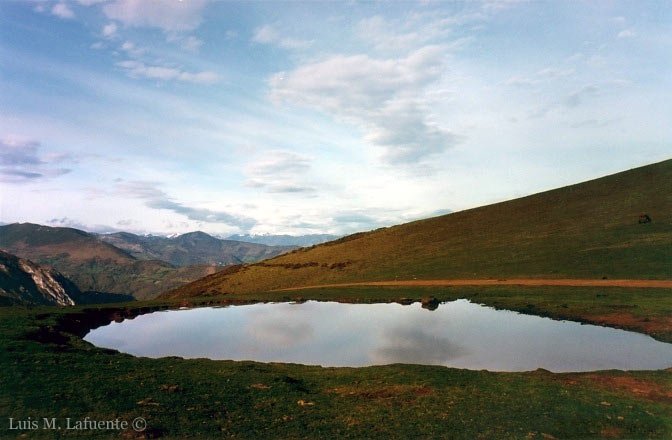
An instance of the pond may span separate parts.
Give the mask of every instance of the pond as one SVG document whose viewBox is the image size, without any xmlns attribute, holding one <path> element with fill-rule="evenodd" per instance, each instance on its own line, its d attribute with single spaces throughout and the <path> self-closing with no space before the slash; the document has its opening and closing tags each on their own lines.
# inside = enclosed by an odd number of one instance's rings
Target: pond
<svg viewBox="0 0 672 440">
<path fill-rule="evenodd" d="M 95 345 L 145 357 L 179 356 L 187 358 L 201 358 L 300 363 L 327 366 L 363 366 L 397 363 L 431 364 L 462 368 L 497 371 L 524 371 L 542 368 L 555 372 L 612 369 L 660 369 L 672 366 L 672 346 L 639 333 L 566 321 L 560 321 L 482 306 L 464 299 L 441 304 L 436 310 L 423 309 L 419 303 L 404 306 L 396 303 L 374 304 L 347 304 L 331 302 L 273 303 L 154 312 L 92 330 L 84 339 Z"/>
</svg>

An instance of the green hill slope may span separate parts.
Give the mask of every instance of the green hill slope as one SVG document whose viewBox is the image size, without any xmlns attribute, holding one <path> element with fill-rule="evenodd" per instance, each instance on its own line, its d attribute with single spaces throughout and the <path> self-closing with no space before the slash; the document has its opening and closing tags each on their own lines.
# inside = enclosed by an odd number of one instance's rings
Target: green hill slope
<svg viewBox="0 0 672 440">
<path fill-rule="evenodd" d="M 209 294 L 260 292 L 272 289 L 332 283 L 382 280 L 468 278 L 599 278 L 672 279 L 672 159 L 605 177 L 513 200 L 351 236 L 309 248 L 300 249 L 264 262 L 226 270 L 165 293 L 163 297 L 184 297 Z M 649 223 L 638 223 L 639 217 L 645 213 L 653 220 Z"/>
</svg>

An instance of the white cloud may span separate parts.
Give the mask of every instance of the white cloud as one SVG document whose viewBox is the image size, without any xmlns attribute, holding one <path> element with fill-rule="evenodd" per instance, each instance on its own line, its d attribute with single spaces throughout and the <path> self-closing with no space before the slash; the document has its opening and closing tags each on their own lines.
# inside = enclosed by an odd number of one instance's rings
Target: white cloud
<svg viewBox="0 0 672 440">
<path fill-rule="evenodd" d="M 528 1 L 529 0 L 491 0 L 483 2 L 482 9 L 487 12 L 497 12 L 506 9 L 512 8 Z"/>
<path fill-rule="evenodd" d="M 169 31 L 187 31 L 192 30 L 199 26 L 202 21 L 202 12 L 209 0 L 188 0 L 184 1 L 170 0 L 114 0 L 103 7 L 104 14 L 110 19 L 116 20 L 130 26 L 141 27 L 154 27 Z"/>
<path fill-rule="evenodd" d="M 95 50 L 99 50 L 104 48 L 104 44 L 101 42 L 95 42 L 90 45 L 90 48 Z"/>
<path fill-rule="evenodd" d="M 310 171 L 311 165 L 311 160 L 304 156 L 292 152 L 284 151 L 270 151 L 245 168 L 245 174 L 249 177 L 245 185 L 256 188 L 263 188 L 266 192 L 275 193 L 287 193 L 310 192 L 314 191 L 313 187 L 305 182 L 304 175 Z"/>
<path fill-rule="evenodd" d="M 534 74 L 530 76 L 522 76 L 518 75 L 510 78 L 503 82 L 504 85 L 508 85 L 524 87 L 529 87 L 534 86 L 546 81 L 569 77 L 575 74 L 575 69 L 570 68 L 547 67 L 538 71 Z"/>
<path fill-rule="evenodd" d="M 9 135 L 0 139 L 0 165 L 37 165 L 43 163 L 37 156 L 37 151 L 40 146 L 39 142 L 30 138 L 21 136 Z"/>
<path fill-rule="evenodd" d="M 258 222 L 254 219 L 244 215 L 218 210 L 213 210 L 206 208 L 201 208 L 185 205 L 184 203 L 176 201 L 162 190 L 160 188 L 158 183 L 145 181 L 134 181 L 118 184 L 116 188 L 117 192 L 122 195 L 144 200 L 144 205 L 152 209 L 163 210 L 167 210 L 187 217 L 188 219 L 200 222 L 224 224 L 237 227 L 241 230 L 246 232 Z"/>
<path fill-rule="evenodd" d="M 166 40 L 171 43 L 179 44 L 182 48 L 191 52 L 198 52 L 200 48 L 203 43 L 203 41 L 196 37 L 192 35 L 186 36 L 180 33 L 171 32 L 166 35 Z"/>
<path fill-rule="evenodd" d="M 387 21 L 379 15 L 361 20 L 357 25 L 357 32 L 360 38 L 373 45 L 376 49 L 391 50 L 407 49 L 419 46 L 438 39 L 447 37 L 453 25 L 457 24 L 457 19 L 453 17 L 444 17 L 427 20 L 421 20 L 421 16 L 411 17 L 403 20 Z"/>
<path fill-rule="evenodd" d="M 375 59 L 366 55 L 346 56 L 335 56 L 320 62 L 304 65 L 292 71 L 275 74 L 270 81 L 272 100 L 292 103 L 319 110 L 358 125 L 365 132 L 365 140 L 383 149 L 382 159 L 388 163 L 406 163 L 417 162 L 430 154 L 443 152 L 457 142 L 456 137 L 435 121 L 426 89 L 440 79 L 445 68 L 444 49 L 439 46 L 427 46 L 410 53 L 406 58 L 390 59 Z"/>
<path fill-rule="evenodd" d="M 626 23 L 627 21 L 625 17 L 621 16 L 614 16 L 616 17 L 612 17 L 608 20 L 611 21 L 613 23 L 621 25 Z"/>
<path fill-rule="evenodd" d="M 269 25 L 265 25 L 256 29 L 252 40 L 258 43 L 267 44 L 272 43 L 278 40 L 279 36 L 277 32 Z"/>
<path fill-rule="evenodd" d="M 181 46 L 183 48 L 189 51 L 196 52 L 198 51 L 203 43 L 203 41 L 193 36 L 188 36 L 182 41 Z"/>
<path fill-rule="evenodd" d="M 503 82 L 506 85 L 526 87 L 533 86 L 539 83 L 540 81 L 539 79 L 531 77 L 521 76 L 517 75 L 510 78 Z"/>
<path fill-rule="evenodd" d="M 306 48 L 312 45 L 313 41 L 293 39 L 294 38 L 284 37 L 270 25 L 265 25 L 256 29 L 252 40 L 257 43 L 264 44 L 274 44 L 286 49 L 299 49 Z"/>
<path fill-rule="evenodd" d="M 114 23 L 108 23 L 107 25 L 103 26 L 102 31 L 102 35 L 107 38 L 112 38 L 116 35 L 118 28 L 116 24 Z"/>
<path fill-rule="evenodd" d="M 71 19 L 75 18 L 74 12 L 69 8 L 67 4 L 60 2 L 54 5 L 51 10 L 51 13 L 54 15 L 64 19 Z"/>
<path fill-rule="evenodd" d="M 133 42 L 127 40 L 122 44 L 121 49 L 125 52 L 130 56 L 134 57 L 138 57 L 142 55 L 145 51 L 146 50 L 142 48 L 138 48 Z"/>
<path fill-rule="evenodd" d="M 78 3 L 84 6 L 89 6 L 101 3 L 108 1 L 109 0 L 76 0 L 77 2 Z"/>
<path fill-rule="evenodd" d="M 585 64 L 591 68 L 605 68 L 608 64 L 608 58 L 602 55 L 597 54 L 591 56 L 585 60 Z"/>
<path fill-rule="evenodd" d="M 529 112 L 528 117 L 533 119 L 547 116 L 549 113 L 559 111 L 572 111 L 587 104 L 592 100 L 605 96 L 606 92 L 614 93 L 614 90 L 629 85 L 629 81 L 619 80 L 615 80 L 603 81 L 598 84 L 591 83 L 586 84 L 555 101 L 536 108 Z M 580 123 L 578 125 L 589 126 L 599 126 L 594 119 L 586 124 Z M 576 122 L 571 124 L 576 126 Z"/>
<path fill-rule="evenodd" d="M 38 140 L 22 136 L 8 135 L 0 138 L 0 181 L 10 183 L 25 183 L 41 179 L 60 176 L 71 171 L 70 169 L 60 168 L 52 168 L 53 164 L 61 162 L 69 157 L 67 154 L 56 154 L 41 156 L 37 153 L 41 146 Z"/>
<path fill-rule="evenodd" d="M 633 30 L 629 29 L 625 29 L 625 30 L 620 31 L 617 36 L 619 38 L 624 39 L 629 38 L 633 38 L 637 35 L 636 34 Z"/>
<path fill-rule="evenodd" d="M 64 227 L 73 228 L 89 232 L 102 233 L 109 233 L 118 232 L 122 229 L 112 227 L 105 225 L 87 225 L 75 219 L 65 216 L 60 218 L 53 218 L 46 220 L 47 224 L 57 227 Z"/>
<path fill-rule="evenodd" d="M 146 65 L 142 62 L 134 60 L 126 60 L 116 63 L 116 65 L 125 69 L 128 75 L 134 78 L 138 78 L 142 77 L 151 79 L 168 80 L 175 80 L 179 81 L 203 84 L 212 84 L 218 82 L 221 78 L 217 73 L 210 71 L 195 72 L 195 73 L 183 71 L 179 69 L 170 67 Z"/>
<path fill-rule="evenodd" d="M 586 99 L 597 95 L 600 90 L 599 87 L 593 84 L 588 84 L 573 92 L 568 95 L 563 102 L 565 106 L 570 107 L 577 107 L 583 103 Z"/>
<path fill-rule="evenodd" d="M 575 70 L 572 68 L 567 68 L 547 67 L 537 72 L 537 75 L 541 77 L 550 78 L 566 77 L 571 75 L 575 73 Z"/>
<path fill-rule="evenodd" d="M 568 63 L 575 63 L 585 58 L 585 55 L 581 52 L 577 52 L 565 58 L 564 61 Z"/>
</svg>

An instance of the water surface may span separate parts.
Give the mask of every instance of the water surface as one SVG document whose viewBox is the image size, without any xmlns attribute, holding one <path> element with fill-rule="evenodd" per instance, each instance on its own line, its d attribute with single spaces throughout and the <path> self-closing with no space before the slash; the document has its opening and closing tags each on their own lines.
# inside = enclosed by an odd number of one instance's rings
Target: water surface
<svg viewBox="0 0 672 440">
<path fill-rule="evenodd" d="M 301 363 L 328 366 L 360 366 L 399 363 L 432 364 L 463 368 L 499 371 L 523 371 L 543 368 L 554 372 L 611 369 L 660 369 L 672 366 L 672 345 L 657 341 L 646 335 L 610 328 L 549 319 L 485 307 L 463 299 L 443 304 L 434 311 L 424 309 L 417 303 L 407 306 L 394 303 L 380 304 L 345 304 L 330 302 L 276 303 L 155 312 L 95 329 L 84 338 L 91 343 L 139 356 L 158 357 L 174 355 L 183 357 Z"/>
</svg>

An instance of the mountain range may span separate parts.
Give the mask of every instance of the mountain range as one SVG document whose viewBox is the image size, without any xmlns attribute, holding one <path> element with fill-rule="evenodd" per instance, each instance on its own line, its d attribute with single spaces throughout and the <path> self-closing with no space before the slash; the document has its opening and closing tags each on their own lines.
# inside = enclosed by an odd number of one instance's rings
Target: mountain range
<svg viewBox="0 0 672 440">
<path fill-rule="evenodd" d="M 123 232 L 97 235 L 100 240 L 126 252 L 139 260 L 160 260 L 179 267 L 197 264 L 219 265 L 219 266 L 258 261 L 286 252 L 295 248 L 297 246 L 273 246 L 226 239 L 222 240 L 200 231 L 196 231 L 172 237 L 156 236 L 157 235 L 144 236 Z"/>
<path fill-rule="evenodd" d="M 161 296 L 175 298 L 206 295 L 247 293 L 337 283 L 422 279 L 583 278 L 668 279 L 672 277 L 672 159 L 589 181 L 517 199 L 345 237 L 309 248 L 302 248 L 259 263 L 242 265 L 177 288 Z"/>
<path fill-rule="evenodd" d="M 227 237 L 228 240 L 234 240 L 238 241 L 262 244 L 270 246 L 292 246 L 305 247 L 323 243 L 337 239 L 340 236 L 329 234 L 309 234 L 296 236 L 284 234 L 276 235 L 267 234 L 255 235 L 246 234 L 242 235 L 232 235 Z"/>
<path fill-rule="evenodd" d="M 201 232 L 188 233 L 173 238 L 159 237 L 145 237 L 127 233 L 99 235 L 72 228 L 52 227 L 28 223 L 16 223 L 0 226 L 0 249 L 17 256 L 54 269 L 68 278 L 83 292 L 131 295 L 137 299 L 149 299 L 164 291 L 216 272 L 226 265 L 243 262 L 255 261 L 285 252 L 292 247 L 276 247 L 218 239 Z"/>
</svg>

